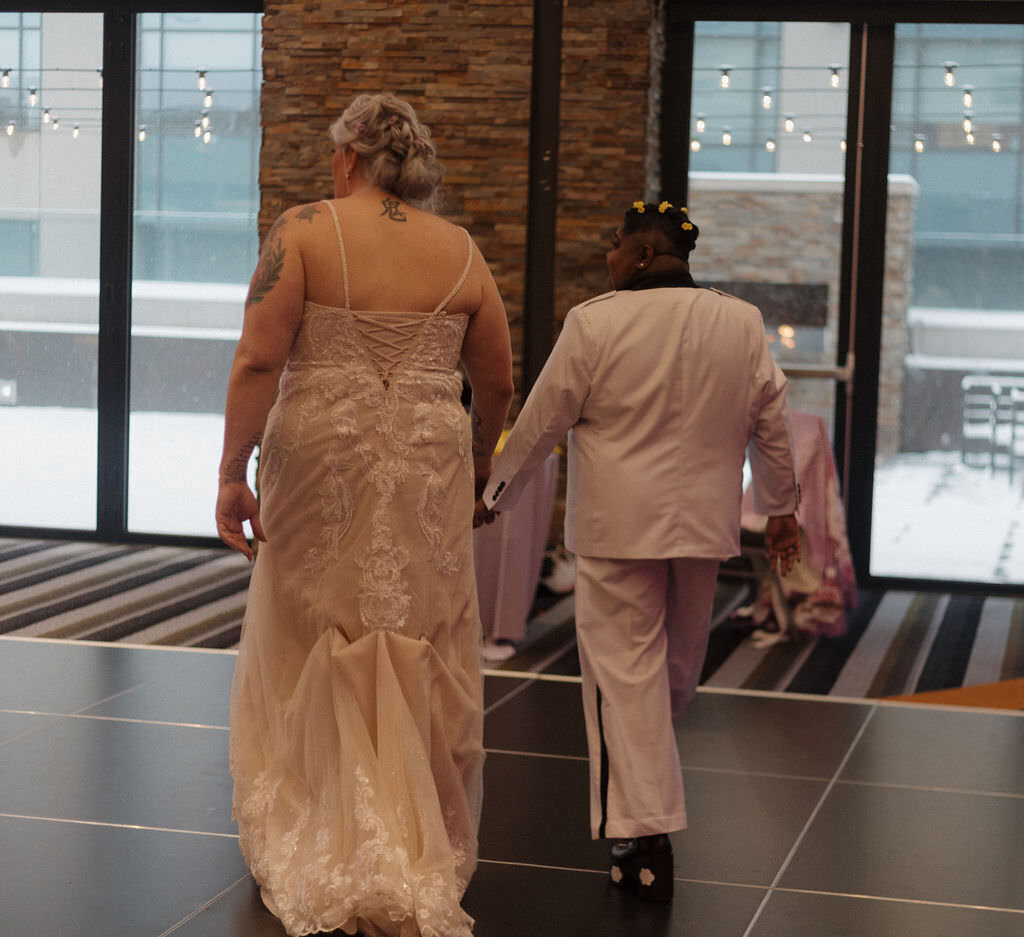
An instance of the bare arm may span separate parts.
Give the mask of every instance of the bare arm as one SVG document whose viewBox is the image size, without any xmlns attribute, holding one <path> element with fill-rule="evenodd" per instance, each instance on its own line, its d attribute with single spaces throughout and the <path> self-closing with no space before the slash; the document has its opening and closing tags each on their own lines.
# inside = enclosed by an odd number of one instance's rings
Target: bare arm
<svg viewBox="0 0 1024 937">
<path fill-rule="evenodd" d="M 252 559 L 253 554 L 244 534 L 243 521 L 251 521 L 255 539 L 266 540 L 260 523 L 256 499 L 246 480 L 247 465 L 252 452 L 260 442 L 267 416 L 275 398 L 279 378 L 301 320 L 304 292 L 304 269 L 295 236 L 295 225 L 290 212 L 281 216 L 268 233 L 248 294 L 242 333 L 235 354 L 229 379 L 226 404 L 224 445 L 220 465 L 216 518 L 218 534 L 226 544 Z"/>
<path fill-rule="evenodd" d="M 481 494 L 491 471 L 493 453 L 504 427 L 514 392 L 510 336 L 505 309 L 496 285 L 481 254 L 475 249 L 474 272 L 482 281 L 480 305 L 471 317 L 462 348 L 462 362 L 472 388 L 471 418 L 473 439 L 472 443 L 477 497 Z"/>
</svg>

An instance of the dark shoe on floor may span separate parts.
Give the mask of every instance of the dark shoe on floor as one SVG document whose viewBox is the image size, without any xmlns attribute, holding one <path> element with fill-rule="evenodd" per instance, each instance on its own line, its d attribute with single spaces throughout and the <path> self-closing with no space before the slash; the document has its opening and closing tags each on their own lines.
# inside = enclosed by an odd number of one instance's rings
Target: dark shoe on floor
<svg viewBox="0 0 1024 937">
<path fill-rule="evenodd" d="M 639 897 L 652 901 L 670 901 L 673 895 L 674 881 L 674 864 L 671 843 L 666 833 L 621 841 L 611 847 L 610 877 L 612 882 L 619 886 L 635 892 Z"/>
</svg>

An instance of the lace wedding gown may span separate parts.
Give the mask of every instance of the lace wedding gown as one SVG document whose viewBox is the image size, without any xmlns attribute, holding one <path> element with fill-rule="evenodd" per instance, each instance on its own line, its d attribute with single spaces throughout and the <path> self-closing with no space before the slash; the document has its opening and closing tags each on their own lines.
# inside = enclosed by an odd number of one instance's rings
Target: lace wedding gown
<svg viewBox="0 0 1024 937">
<path fill-rule="evenodd" d="M 269 540 L 258 548 L 232 693 L 231 766 L 241 848 L 268 907 L 294 936 L 338 929 L 374 937 L 466 937 L 473 923 L 459 902 L 475 866 L 483 758 L 478 616 L 471 546 L 473 476 L 469 422 L 460 401 L 461 381 L 454 372 L 469 317 L 445 313 L 470 267 L 432 314 L 359 312 L 350 309 L 348 273 L 339 218 L 328 201 L 338 234 L 346 308 L 308 304 L 265 429 L 259 474 L 262 523 Z"/>
</svg>

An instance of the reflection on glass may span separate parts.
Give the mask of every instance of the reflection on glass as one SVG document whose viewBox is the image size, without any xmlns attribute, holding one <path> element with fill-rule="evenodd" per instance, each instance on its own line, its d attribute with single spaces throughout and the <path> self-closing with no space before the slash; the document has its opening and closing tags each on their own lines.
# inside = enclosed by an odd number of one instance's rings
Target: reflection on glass
<svg viewBox="0 0 1024 937">
<path fill-rule="evenodd" d="M 140 17 L 136 161 L 129 494 L 128 528 L 137 531 L 215 536 L 213 513 L 227 376 L 241 324 L 246 285 L 256 262 L 257 243 L 260 46 L 260 17 L 253 14 L 149 14 Z"/>
<path fill-rule="evenodd" d="M 96 78 L 102 59 L 102 16 L 98 14 L 4 12 L 0 16 L 0 181 L 0 434 L 4 440 L 0 462 L 0 524 L 85 529 L 96 528 L 96 436 L 101 96 Z"/>
<path fill-rule="evenodd" d="M 792 408 L 820 415 L 831 426 L 835 397 L 833 381 L 798 377 L 797 369 L 832 367 L 836 361 L 844 161 L 842 141 L 846 123 L 849 29 L 845 24 L 704 22 L 696 24 L 693 82 L 689 207 L 703 234 L 691 258 L 695 279 L 750 301 L 761 309 L 776 360 L 791 372 L 790 399 Z M 727 68 L 727 88 L 721 81 Z"/>
<path fill-rule="evenodd" d="M 1021 127 L 1024 120 L 1024 25 L 910 24 L 897 26 L 887 240 L 904 246 L 900 263 L 887 264 L 879 414 L 878 463 L 875 476 L 871 563 L 872 574 L 989 583 L 1024 582 L 1024 541 L 1020 541 L 1024 445 L 1024 181 L 1021 171 Z"/>
</svg>

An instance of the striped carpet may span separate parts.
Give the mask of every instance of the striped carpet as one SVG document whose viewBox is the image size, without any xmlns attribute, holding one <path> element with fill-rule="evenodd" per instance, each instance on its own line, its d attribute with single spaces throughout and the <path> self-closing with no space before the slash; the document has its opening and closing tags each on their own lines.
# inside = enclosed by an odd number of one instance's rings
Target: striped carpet
<svg viewBox="0 0 1024 937">
<path fill-rule="evenodd" d="M 707 686 L 856 697 L 891 697 L 934 692 L 1024 678 L 1024 599 L 971 595 L 861 590 L 858 607 L 849 614 L 847 632 L 840 637 L 760 646 L 736 626 L 729 613 L 746 595 L 731 583 L 722 587 L 702 682 Z M 218 549 L 104 544 L 60 541 L 0 539 L 0 635 L 231 649 L 238 643 L 251 569 L 244 557 Z M 579 673 L 573 638 L 571 598 L 558 601 L 538 595 L 538 614 L 528 627 L 528 639 L 513 658 L 499 665 L 502 669 Z"/>
</svg>

